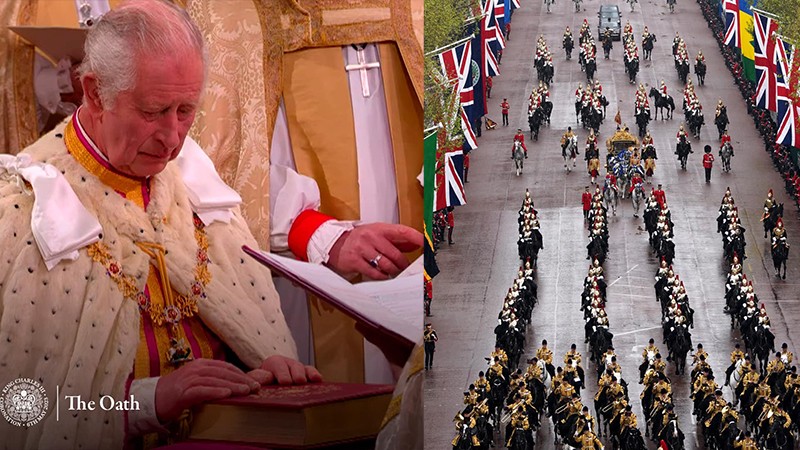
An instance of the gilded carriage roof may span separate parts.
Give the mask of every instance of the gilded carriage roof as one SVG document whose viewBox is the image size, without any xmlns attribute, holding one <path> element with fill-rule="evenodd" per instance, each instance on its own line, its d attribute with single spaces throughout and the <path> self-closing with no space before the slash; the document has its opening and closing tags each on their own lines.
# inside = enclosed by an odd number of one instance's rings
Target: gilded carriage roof
<svg viewBox="0 0 800 450">
<path fill-rule="evenodd" d="M 633 145 L 638 147 L 639 143 L 638 139 L 634 136 L 628 132 L 622 129 L 615 132 L 615 134 L 606 140 L 607 150 L 611 151 L 615 143 L 621 143 L 625 142 L 632 143 L 627 146 Z"/>
</svg>

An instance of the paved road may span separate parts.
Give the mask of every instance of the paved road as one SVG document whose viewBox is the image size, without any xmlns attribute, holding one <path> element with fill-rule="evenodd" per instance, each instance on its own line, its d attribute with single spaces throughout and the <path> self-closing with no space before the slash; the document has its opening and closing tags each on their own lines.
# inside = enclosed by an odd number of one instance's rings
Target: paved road
<svg viewBox="0 0 800 450">
<path fill-rule="evenodd" d="M 502 302 L 519 266 L 516 250 L 516 214 L 527 188 L 531 189 L 540 218 L 546 248 L 540 253 L 538 279 L 539 299 L 527 337 L 527 355 L 532 355 L 542 339 L 547 339 L 560 360 L 574 341 L 585 356 L 579 298 L 588 266 L 580 193 L 590 180 L 583 169 L 565 174 L 558 141 L 567 126 L 575 126 L 573 96 L 578 82 L 586 82 L 575 57 L 568 62 L 559 46 L 564 29 L 568 24 L 576 35 L 583 18 L 588 18 L 595 34 L 599 2 L 584 1 L 586 11 L 576 14 L 570 1 L 557 2 L 550 15 L 540 3 L 528 2 L 514 14 L 512 34 L 501 65 L 502 76 L 496 77 L 488 116 L 500 123 L 500 103 L 505 96 L 512 105 L 511 126 L 484 133 L 473 156 L 467 193 L 468 205 L 456 209 L 455 245 L 441 248 L 437 260 L 443 272 L 434 280 L 433 322 L 440 338 L 433 369 L 427 373 L 425 389 L 426 449 L 448 449 L 454 434 L 452 418 L 462 406 L 462 392 L 477 377 L 494 345 L 493 331 Z M 650 122 L 659 156 L 655 180 L 664 184 L 675 224 L 676 272 L 683 278 L 695 314 L 694 342 L 703 342 L 717 375 L 727 367 L 729 354 L 739 337 L 722 311 L 725 273 L 720 236 L 716 232 L 715 214 L 726 187 L 730 186 L 747 230 L 748 256 L 743 268 L 770 314 L 777 345 L 785 341 L 796 354 L 800 352 L 800 331 L 793 326 L 800 315 L 800 285 L 796 252 L 790 256 L 787 280 L 773 279 L 768 246 L 758 220 L 767 190 L 773 186 L 779 200 L 787 200 L 780 177 L 774 170 L 696 2 L 681 0 L 671 16 L 664 2 L 646 1 L 637 4 L 635 13 L 630 13 L 627 4 L 620 4 L 624 21 L 630 20 L 639 46 L 644 24 L 658 36 L 652 62 L 643 62 L 638 80 L 656 86 L 663 77 L 676 100 L 683 94 L 671 57 L 671 43 L 676 31 L 685 39 L 692 58 L 702 48 L 709 65 L 706 85 L 696 90 L 711 126 L 703 128 L 700 141 L 692 141 L 695 149 L 718 142 L 712 114 L 719 97 L 727 104 L 735 153 L 732 174 L 723 174 L 716 166 L 710 186 L 705 183 L 699 152 L 691 155 L 688 170 L 682 171 L 673 156 L 674 139 L 682 114 L 678 108 L 675 120 Z M 660 343 L 660 311 L 652 289 L 658 261 L 650 254 L 641 218 L 635 220 L 628 200 L 610 221 L 610 253 L 604 269 L 609 284 L 607 309 L 617 351 L 641 429 L 643 420 L 636 377 L 641 351 L 651 336 Z M 543 33 L 555 58 L 555 79 L 550 91 L 554 107 L 552 125 L 541 132 L 539 142 L 530 145 L 523 176 L 516 178 L 508 154 L 515 128 L 527 129 L 526 100 L 537 79 L 532 63 L 536 38 Z M 611 60 L 604 60 L 600 49 L 597 75 L 611 104 L 599 139 L 604 143 L 614 130 L 613 116 L 619 106 L 624 122 L 634 125 L 632 108 L 635 88 L 625 78 L 620 42 L 615 42 Z M 672 376 L 677 410 L 688 448 L 703 448 L 691 414 L 687 376 Z M 796 243 L 800 232 L 797 211 L 789 207 L 784 219 L 791 242 Z M 553 448 L 549 423 L 539 431 L 537 448 Z M 582 398 L 588 405 L 597 388 L 589 385 Z M 585 142 L 586 132 L 579 130 L 579 142 Z"/>
</svg>

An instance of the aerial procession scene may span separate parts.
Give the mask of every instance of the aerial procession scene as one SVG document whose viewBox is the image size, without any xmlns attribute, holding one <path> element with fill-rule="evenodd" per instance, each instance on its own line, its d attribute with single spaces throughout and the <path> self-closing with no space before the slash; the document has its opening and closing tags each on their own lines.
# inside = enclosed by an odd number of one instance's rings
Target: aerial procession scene
<svg viewBox="0 0 800 450">
<path fill-rule="evenodd" d="M 426 1 L 425 133 L 426 183 L 426 243 L 431 246 L 425 267 L 425 449 L 794 449 L 800 442 L 800 379 L 794 354 L 800 341 L 800 271 L 792 244 L 800 229 L 800 153 L 799 28 L 796 1 L 694 0 L 564 1 L 544 0 L 430 1 Z"/>
</svg>

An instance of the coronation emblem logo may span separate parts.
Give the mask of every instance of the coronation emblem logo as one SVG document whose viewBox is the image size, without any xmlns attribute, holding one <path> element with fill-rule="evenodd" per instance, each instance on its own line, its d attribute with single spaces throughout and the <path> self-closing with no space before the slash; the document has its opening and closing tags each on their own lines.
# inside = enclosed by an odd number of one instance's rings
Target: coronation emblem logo
<svg viewBox="0 0 800 450">
<path fill-rule="evenodd" d="M 0 394 L 0 411 L 6 420 L 13 425 L 23 427 L 29 427 L 34 425 L 41 421 L 47 413 L 49 401 L 44 388 L 38 381 L 27 378 L 21 378 L 10 382 L 5 386 Z"/>
</svg>

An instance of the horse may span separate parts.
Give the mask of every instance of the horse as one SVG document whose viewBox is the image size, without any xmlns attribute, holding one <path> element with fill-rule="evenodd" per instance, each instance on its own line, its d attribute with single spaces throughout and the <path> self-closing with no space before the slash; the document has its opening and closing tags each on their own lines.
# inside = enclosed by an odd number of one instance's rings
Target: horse
<svg viewBox="0 0 800 450">
<path fill-rule="evenodd" d="M 687 82 L 687 78 L 690 70 L 688 61 L 684 61 L 679 63 L 676 62 L 676 66 L 681 83 L 685 85 Z"/>
<path fill-rule="evenodd" d="M 638 129 L 638 135 L 641 139 L 646 134 L 648 122 L 651 120 L 650 113 L 649 109 L 641 108 L 637 108 L 638 112 L 635 116 Z"/>
<path fill-rule="evenodd" d="M 648 60 L 652 60 L 651 56 L 654 45 L 653 44 L 657 41 L 656 34 L 650 33 L 647 38 L 642 41 L 642 46 L 644 53 L 644 59 Z"/>
<path fill-rule="evenodd" d="M 770 331 L 762 326 L 757 326 L 757 331 L 753 331 L 749 336 L 751 353 L 755 358 L 758 361 L 762 375 L 766 372 L 766 368 L 770 354 L 774 351 L 774 337 Z"/>
<path fill-rule="evenodd" d="M 726 142 L 722 147 L 719 152 L 719 156 L 721 157 L 722 163 L 722 170 L 726 172 L 730 172 L 731 168 L 730 164 L 733 153 L 733 148 L 730 142 Z"/>
<path fill-rule="evenodd" d="M 674 13 L 675 3 L 676 5 L 676 0 L 667 0 L 667 3 L 669 7 L 670 13 Z"/>
<path fill-rule="evenodd" d="M 706 65 L 704 61 L 697 61 L 695 65 L 695 72 L 698 80 L 698 84 L 700 85 L 704 85 L 704 81 L 706 73 Z"/>
<path fill-rule="evenodd" d="M 773 202 L 772 206 L 767 212 L 767 216 L 763 219 L 764 233 L 764 237 L 766 238 L 768 233 L 772 234 L 772 231 L 776 225 L 778 218 L 782 217 L 783 213 L 783 203 L 779 203 Z"/>
<path fill-rule="evenodd" d="M 781 278 L 780 271 L 781 265 L 783 268 L 782 280 L 786 278 L 786 262 L 788 258 L 789 246 L 785 240 L 786 239 L 777 239 L 776 243 L 772 245 L 771 253 L 776 277 Z"/>
<path fill-rule="evenodd" d="M 632 197 L 632 203 L 634 211 L 633 217 L 638 218 L 639 216 L 639 211 L 641 203 L 646 197 L 643 187 L 641 183 L 637 183 L 633 190 Z"/>
<path fill-rule="evenodd" d="M 745 361 L 745 358 L 739 358 L 736 363 L 734 370 L 728 378 L 727 382 L 730 387 L 732 392 L 736 392 L 736 390 L 742 378 L 741 368 Z M 738 398 L 734 397 L 736 402 L 738 403 Z"/>
<path fill-rule="evenodd" d="M 571 172 L 571 168 L 569 167 L 567 159 L 571 159 L 573 163 L 572 167 L 576 167 L 576 158 L 578 149 L 577 142 L 577 136 L 573 135 L 562 146 L 562 156 L 564 160 L 564 165 L 567 172 Z"/>
<path fill-rule="evenodd" d="M 547 122 L 548 126 L 551 122 L 551 116 L 553 108 L 553 103 L 550 101 L 542 101 L 540 107 L 542 109 L 543 121 Z"/>
<path fill-rule="evenodd" d="M 568 36 L 565 36 L 562 42 L 562 46 L 565 50 L 566 55 L 566 59 L 569 60 L 571 59 L 571 55 L 574 48 L 574 42 L 571 35 L 566 35 Z"/>
<path fill-rule="evenodd" d="M 604 205 L 607 210 L 611 209 L 613 215 L 616 215 L 616 209 L 619 201 L 618 196 L 617 190 L 613 187 L 608 184 L 608 181 L 606 181 L 606 185 L 604 186 L 603 195 Z"/>
<path fill-rule="evenodd" d="M 651 87 L 648 96 L 654 98 L 654 103 L 656 111 L 655 118 L 657 119 L 659 111 L 661 110 L 662 120 L 665 120 L 665 117 L 663 109 L 666 109 L 667 114 L 666 118 L 672 119 L 673 112 L 675 109 L 675 105 L 672 97 L 668 95 L 666 97 L 661 94 L 655 87 Z"/>
<path fill-rule="evenodd" d="M 661 430 L 659 438 L 665 441 L 669 450 L 684 450 L 684 441 L 685 437 L 683 432 L 680 429 L 677 423 L 677 419 L 671 419 Z"/>
<path fill-rule="evenodd" d="M 730 122 L 727 115 L 726 107 L 723 107 L 720 112 L 715 118 L 715 124 L 718 128 L 719 138 L 717 139 L 722 139 L 722 136 L 727 128 Z"/>
<path fill-rule="evenodd" d="M 690 131 L 696 139 L 699 139 L 701 131 L 701 128 L 704 123 L 704 117 L 701 110 L 699 110 L 693 113 L 688 113 L 687 118 L 688 123 Z"/>
<path fill-rule="evenodd" d="M 630 60 L 625 61 L 626 73 L 628 74 L 630 83 L 633 84 L 635 83 L 639 68 L 639 61 L 638 57 L 635 57 Z"/>
<path fill-rule="evenodd" d="M 587 81 L 592 81 L 594 78 L 594 74 L 596 70 L 596 62 L 594 58 L 591 59 L 586 61 L 584 65 L 587 78 Z"/>
<path fill-rule="evenodd" d="M 540 108 L 536 108 L 533 112 L 529 113 L 528 120 L 530 132 L 530 138 L 538 141 L 538 136 L 540 127 L 542 123 L 544 117 L 543 112 Z"/>
<path fill-rule="evenodd" d="M 678 157 L 682 169 L 685 171 L 689 153 L 693 153 L 691 149 L 691 143 L 682 135 L 677 145 L 675 153 Z"/>
<path fill-rule="evenodd" d="M 673 360 L 676 366 L 676 375 L 685 374 L 685 362 L 686 356 L 692 347 L 691 336 L 687 329 L 682 326 L 676 326 L 674 330 L 667 340 L 668 344 L 671 343 L 668 359 Z"/>
<path fill-rule="evenodd" d="M 522 172 L 523 168 L 524 152 L 522 145 L 520 141 L 515 141 L 514 146 L 512 159 L 514 160 L 515 165 L 516 175 L 519 176 Z"/>
</svg>

